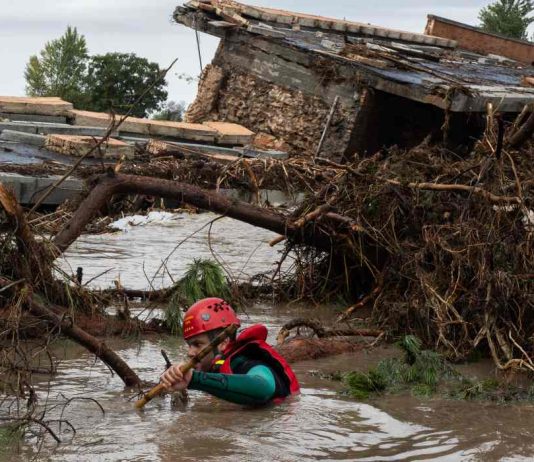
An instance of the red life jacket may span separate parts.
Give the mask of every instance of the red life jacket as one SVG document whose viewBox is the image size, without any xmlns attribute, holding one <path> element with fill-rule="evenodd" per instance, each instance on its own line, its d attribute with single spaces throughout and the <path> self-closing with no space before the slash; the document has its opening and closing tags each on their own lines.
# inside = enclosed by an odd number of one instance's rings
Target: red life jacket
<svg viewBox="0 0 534 462">
<path fill-rule="evenodd" d="M 273 369 L 277 374 L 286 384 L 290 394 L 298 394 L 301 390 L 297 379 L 292 369 L 286 361 L 273 347 L 266 343 L 267 335 L 267 329 L 264 325 L 256 324 L 245 329 L 239 334 L 235 342 L 233 342 L 213 361 L 211 369 L 214 372 L 218 372 L 226 374 L 233 374 L 231 366 L 231 362 L 233 358 L 239 355 L 244 355 L 251 359 L 260 360 Z M 275 396 L 273 402 L 278 403 L 284 400 L 285 396 Z"/>
</svg>

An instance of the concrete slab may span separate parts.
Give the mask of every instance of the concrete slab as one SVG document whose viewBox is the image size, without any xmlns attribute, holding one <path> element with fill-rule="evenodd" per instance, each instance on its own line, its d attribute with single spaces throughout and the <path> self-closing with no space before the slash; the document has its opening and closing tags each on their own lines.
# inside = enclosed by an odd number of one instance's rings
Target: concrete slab
<svg viewBox="0 0 534 462">
<path fill-rule="evenodd" d="M 60 124 L 32 122 L 0 122 L 0 131 L 5 129 L 25 132 L 44 135 L 51 134 L 66 134 L 84 136 L 97 136 L 101 137 L 105 135 L 107 131 L 106 129 L 97 127 L 88 127 L 74 126 L 66 124 Z"/>
<path fill-rule="evenodd" d="M 3 132 L 5 130 L 9 130 L 33 134 L 37 134 L 37 126 L 23 122 L 0 122 L 0 132 Z"/>
<path fill-rule="evenodd" d="M 34 177 L 11 173 L 0 172 L 0 183 L 6 186 L 14 192 L 17 199 L 21 204 L 26 205 L 34 204 L 42 193 L 60 178 L 59 176 Z M 44 205 L 61 205 L 65 200 L 74 198 L 83 191 L 84 187 L 83 181 L 78 179 L 69 178 L 53 191 L 51 195 L 44 201 Z"/>
<path fill-rule="evenodd" d="M 8 141 L 22 143 L 34 146 L 41 147 L 45 145 L 45 137 L 40 135 L 23 132 L 19 131 L 9 130 L 4 129 L 0 135 L 0 140 L 4 141 Z"/>
<path fill-rule="evenodd" d="M 0 110 L 0 120 L 15 121 L 41 122 L 50 123 L 61 123 L 65 124 L 67 121 L 67 116 L 53 116 L 45 115 L 25 114 L 21 114 L 2 112 Z"/>
</svg>

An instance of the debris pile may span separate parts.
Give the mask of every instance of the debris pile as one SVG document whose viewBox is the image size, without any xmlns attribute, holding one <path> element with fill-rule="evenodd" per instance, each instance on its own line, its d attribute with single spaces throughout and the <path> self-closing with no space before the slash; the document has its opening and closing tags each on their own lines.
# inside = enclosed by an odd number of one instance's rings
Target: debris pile
<svg viewBox="0 0 534 462">
<path fill-rule="evenodd" d="M 200 124 L 134 118 L 110 114 L 73 110 L 72 105 L 58 98 L 40 98 L 0 97 L 0 150 L 6 153 L 0 157 L 0 181 L 14 189 L 17 200 L 24 204 L 33 204 L 40 201 L 41 193 L 61 178 L 53 175 L 63 175 L 75 165 L 79 165 L 73 176 L 44 201 L 44 205 L 58 205 L 67 199 L 73 199 L 83 188 L 84 170 L 98 170 L 104 165 L 110 167 L 119 161 L 135 171 L 155 172 L 169 178 L 170 173 L 151 165 L 152 160 L 161 167 L 161 157 L 202 159 L 218 162 L 232 162 L 241 158 L 286 158 L 287 154 L 283 152 L 267 151 L 253 145 L 254 133 L 241 125 L 219 121 L 210 121 Z"/>
<path fill-rule="evenodd" d="M 523 367 L 534 371 L 532 336 L 534 332 L 534 211 L 534 150 L 532 145 L 520 151 L 505 150 L 497 157 L 491 152 L 489 140 L 485 139 L 472 154 L 462 158 L 445 149 L 422 145 L 409 151 L 392 149 L 354 163 L 338 166 L 342 175 L 324 185 L 318 194 L 308 196 L 293 219 L 331 236 L 334 243 L 328 252 L 289 243 L 284 256 L 291 250 L 297 254 L 289 282 L 282 274 L 281 281 L 291 297 L 313 293 L 315 301 L 334 300 L 342 294 L 348 299 L 362 298 L 361 302 L 348 309 L 341 319 L 345 319 L 365 306 L 372 306 L 372 318 L 391 332 L 414 332 L 425 341 L 456 359 L 466 358 L 478 347 L 490 352 L 499 368 Z"/>
</svg>

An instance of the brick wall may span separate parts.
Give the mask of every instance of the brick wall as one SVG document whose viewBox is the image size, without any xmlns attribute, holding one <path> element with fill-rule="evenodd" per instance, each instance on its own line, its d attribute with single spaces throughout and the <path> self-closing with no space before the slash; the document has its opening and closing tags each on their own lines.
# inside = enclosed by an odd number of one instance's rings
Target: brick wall
<svg viewBox="0 0 534 462">
<path fill-rule="evenodd" d="M 453 21 L 447 19 L 429 15 L 427 25 L 425 30 L 425 34 L 455 40 L 458 42 L 458 47 L 467 50 L 482 54 L 494 54 L 504 56 L 527 64 L 534 65 L 534 44 L 529 42 L 503 37 L 485 32 L 474 27 Z"/>
</svg>

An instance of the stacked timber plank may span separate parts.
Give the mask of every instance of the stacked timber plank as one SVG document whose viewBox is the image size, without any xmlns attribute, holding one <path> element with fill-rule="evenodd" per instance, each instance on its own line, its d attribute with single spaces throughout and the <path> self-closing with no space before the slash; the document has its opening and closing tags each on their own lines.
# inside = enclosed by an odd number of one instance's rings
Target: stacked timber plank
<svg viewBox="0 0 534 462">
<path fill-rule="evenodd" d="M 159 121 L 132 117 L 128 117 L 119 128 L 120 132 L 125 132 L 147 136 L 164 136 L 195 141 L 209 142 L 214 143 L 218 132 L 206 125 L 167 121 Z M 74 118 L 74 124 L 84 126 L 108 127 L 113 120 L 112 116 L 106 113 L 101 113 L 86 111 L 73 110 L 71 113 Z M 114 116 L 117 118 L 121 116 Z"/>
<path fill-rule="evenodd" d="M 149 134 L 152 136 L 164 136 L 176 138 L 179 138 L 196 141 L 214 142 L 218 133 L 206 125 L 181 122 L 165 121 L 161 121 L 149 120 Z"/>
<path fill-rule="evenodd" d="M 237 150 L 230 154 L 231 149 L 225 149 L 229 153 L 225 153 L 221 147 L 221 152 L 213 152 L 214 147 L 192 146 L 186 146 L 160 140 L 150 139 L 145 148 L 146 152 L 156 157 L 167 156 L 182 156 L 186 158 L 191 157 L 201 157 L 214 160 L 223 163 L 228 163 L 235 162 L 239 157 Z"/>
<path fill-rule="evenodd" d="M 22 121 L 35 122 L 58 123 L 65 123 L 73 107 L 71 103 L 62 100 L 56 97 L 24 97 L 0 96 L 0 120 Z"/>
<path fill-rule="evenodd" d="M 41 97 L 35 98 L 0 96 L 0 130 L 15 130 L 28 133 L 57 134 L 68 134 L 84 136 L 102 136 L 107 128 L 123 116 L 97 112 L 74 110 L 72 104 L 55 97 Z M 235 145 L 244 145 L 252 143 L 255 133 L 235 123 L 218 122 L 191 123 L 168 121 L 162 121 L 132 117 L 127 117 L 118 128 L 120 134 L 133 134 L 145 137 L 160 137 L 214 144 Z M 65 124 L 67 117 L 74 126 Z M 62 124 L 51 122 L 59 122 L 53 118 L 62 119 Z M 2 119 L 13 120 L 16 122 L 2 122 Z M 29 122 L 26 126 L 21 120 Z"/>
<path fill-rule="evenodd" d="M 86 154 L 98 144 L 102 138 L 87 136 L 65 135 L 47 135 L 45 142 L 45 148 L 51 151 L 66 155 L 80 157 Z M 119 140 L 109 138 L 91 153 L 90 157 L 115 158 L 134 158 L 135 147 Z"/>
<path fill-rule="evenodd" d="M 68 116 L 73 107 L 71 103 L 62 100 L 56 97 L 24 97 L 0 96 L 0 113 L 5 114 L 22 114 L 33 115 L 56 116 Z"/>
<path fill-rule="evenodd" d="M 71 115 L 74 126 L 91 126 L 103 128 L 108 128 L 112 122 L 117 122 L 119 116 L 112 117 L 110 114 L 97 112 L 78 110 L 72 110 Z M 136 123 L 129 118 L 122 123 L 120 128 L 125 131 L 133 133 L 148 135 L 148 128 L 145 124 Z"/>
<path fill-rule="evenodd" d="M 131 159 L 135 156 L 135 145 L 140 142 L 150 141 L 147 150 L 154 155 L 175 155 L 208 157 L 221 162 L 231 162 L 244 155 L 242 149 L 233 147 L 250 145 L 254 142 L 255 133 L 238 124 L 225 122 L 188 123 L 127 117 L 105 142 L 100 144 L 101 140 L 109 135 L 108 128 L 119 121 L 122 116 L 88 111 L 74 110 L 71 104 L 55 97 L 30 98 L 14 97 L 0 97 L 0 143 L 17 144 L 42 148 L 46 151 L 72 157 L 88 156 L 93 158 L 114 159 L 124 157 Z M 54 117 L 62 118 L 63 123 L 54 122 Z M 9 117 L 2 117 L 2 111 L 10 111 L 5 113 Z M 29 120 L 20 119 L 29 116 Z M 152 139 L 158 137 L 161 141 Z"/>
<path fill-rule="evenodd" d="M 202 124 L 217 131 L 217 142 L 221 144 L 238 145 L 247 145 L 252 143 L 255 133 L 238 124 L 225 122 L 205 122 Z"/>
<path fill-rule="evenodd" d="M 128 117 L 119 128 L 120 132 L 125 132 L 148 136 L 157 136 L 212 143 L 216 143 L 230 145 L 245 145 L 251 143 L 255 134 L 251 131 L 240 125 L 232 123 L 222 122 L 205 122 L 202 124 L 145 119 L 132 117 Z M 108 114 L 86 111 L 74 110 L 70 112 L 74 118 L 74 124 L 78 126 L 108 127 L 112 121 L 112 116 Z"/>
</svg>

